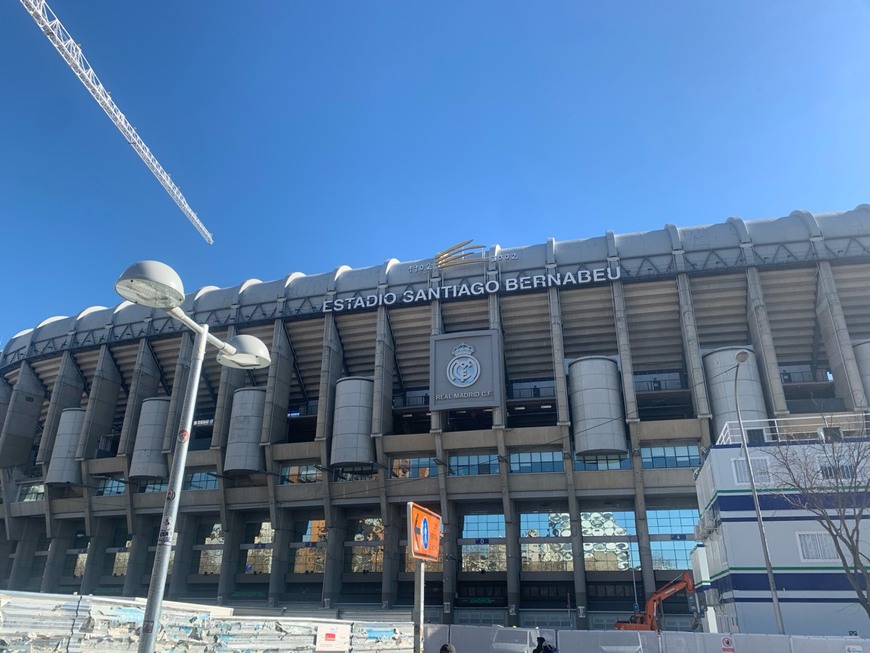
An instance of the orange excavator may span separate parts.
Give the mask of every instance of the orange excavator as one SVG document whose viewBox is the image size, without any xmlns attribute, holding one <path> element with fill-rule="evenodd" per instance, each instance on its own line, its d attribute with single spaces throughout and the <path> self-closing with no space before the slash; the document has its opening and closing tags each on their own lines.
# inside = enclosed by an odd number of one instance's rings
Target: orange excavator
<svg viewBox="0 0 870 653">
<path fill-rule="evenodd" d="M 683 589 L 688 593 L 694 593 L 695 587 L 690 573 L 686 571 L 678 577 L 659 589 L 650 596 L 646 603 L 644 611 L 633 614 L 628 621 L 617 621 L 614 627 L 618 630 L 641 631 L 659 631 L 658 616 L 660 607 L 662 602 Z"/>
</svg>

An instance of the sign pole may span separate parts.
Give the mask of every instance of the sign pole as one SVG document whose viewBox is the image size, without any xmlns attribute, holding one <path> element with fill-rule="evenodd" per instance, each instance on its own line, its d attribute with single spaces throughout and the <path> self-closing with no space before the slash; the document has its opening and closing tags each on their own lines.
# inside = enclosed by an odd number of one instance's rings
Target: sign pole
<svg viewBox="0 0 870 653">
<path fill-rule="evenodd" d="M 415 578 L 414 625 L 414 653 L 423 653 L 423 629 L 425 600 L 424 596 L 425 578 L 425 562 L 422 560 L 417 560 L 417 564 Z"/>
<path fill-rule="evenodd" d="M 423 653 L 423 630 L 425 601 L 424 597 L 425 579 L 425 561 L 438 562 L 440 553 L 440 544 L 442 520 L 438 514 L 412 502 L 407 502 L 408 554 L 417 561 L 415 572 L 414 605 L 413 618 L 414 640 L 414 653 Z"/>
</svg>

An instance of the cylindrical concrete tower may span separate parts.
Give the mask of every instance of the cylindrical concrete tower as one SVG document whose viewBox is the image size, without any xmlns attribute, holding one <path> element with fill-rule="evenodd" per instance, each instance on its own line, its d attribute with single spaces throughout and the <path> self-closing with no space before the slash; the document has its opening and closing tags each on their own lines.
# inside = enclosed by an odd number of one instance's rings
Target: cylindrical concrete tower
<svg viewBox="0 0 870 653">
<path fill-rule="evenodd" d="M 67 484 L 80 485 L 82 480 L 81 471 L 81 464 L 75 459 L 85 414 L 85 409 L 77 408 L 68 408 L 62 411 L 58 424 L 54 447 L 45 480 L 45 485 L 58 485 Z"/>
<path fill-rule="evenodd" d="M 233 396 L 232 412 L 230 421 L 224 468 L 224 473 L 261 472 L 265 470 L 264 454 L 260 443 L 265 403 L 266 389 L 261 387 L 247 387 L 236 390 Z"/>
<path fill-rule="evenodd" d="M 607 453 L 625 453 L 627 449 L 624 410 L 621 396 L 619 371 L 616 362 L 611 358 L 600 356 L 579 358 L 569 364 L 569 376 L 570 402 L 572 413 L 572 431 L 576 454 Z"/>
<path fill-rule="evenodd" d="M 334 466 L 350 466 L 369 463 L 375 459 L 371 434 L 374 383 L 372 379 L 359 377 L 347 377 L 339 380 L 336 385 L 335 396 L 335 405 L 330 464 Z"/>
<path fill-rule="evenodd" d="M 740 414 L 746 429 L 759 428 L 757 421 L 768 419 L 761 379 L 755 355 L 748 347 L 725 347 L 705 354 L 703 358 L 705 374 L 714 420 L 714 431 L 711 437 L 715 443 L 727 422 L 738 423 L 737 404 L 734 394 L 735 384 L 735 374 L 739 373 L 737 384 Z M 748 354 L 745 362 L 738 363 L 737 355 L 744 351 Z"/>
<path fill-rule="evenodd" d="M 129 475 L 131 479 L 140 478 L 168 478 L 168 468 L 166 457 L 163 453 L 163 439 L 168 417 L 170 402 L 170 397 L 156 397 L 143 400 L 142 404 L 131 463 Z"/>
</svg>

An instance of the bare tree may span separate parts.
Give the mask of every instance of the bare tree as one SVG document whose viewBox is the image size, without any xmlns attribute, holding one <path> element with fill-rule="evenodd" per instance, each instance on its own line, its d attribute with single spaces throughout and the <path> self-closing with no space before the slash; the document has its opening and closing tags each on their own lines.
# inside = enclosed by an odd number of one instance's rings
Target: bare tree
<svg viewBox="0 0 870 653">
<path fill-rule="evenodd" d="M 800 543 L 802 547 L 816 547 L 820 557 L 837 558 L 863 609 L 870 615 L 870 549 L 866 532 L 862 541 L 862 524 L 870 508 L 870 440 L 863 429 L 853 437 L 843 438 L 839 427 L 820 428 L 818 437 L 811 440 L 781 440 L 779 444 L 763 449 L 773 460 L 764 480 L 759 478 L 759 483 L 771 487 L 764 492 L 780 495 L 790 506 L 808 512 L 830 537 L 830 542 L 808 537 Z M 752 465 L 757 477 L 765 477 L 764 470 L 756 469 L 756 459 L 752 458 Z"/>
</svg>

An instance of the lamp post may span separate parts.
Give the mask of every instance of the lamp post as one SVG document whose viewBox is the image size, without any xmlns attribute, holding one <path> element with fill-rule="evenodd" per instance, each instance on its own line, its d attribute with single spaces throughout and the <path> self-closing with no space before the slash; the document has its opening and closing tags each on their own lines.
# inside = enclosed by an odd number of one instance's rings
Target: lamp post
<svg viewBox="0 0 870 653">
<path fill-rule="evenodd" d="M 250 335 L 237 335 L 225 342 L 210 334 L 207 325 L 200 325 L 185 314 L 180 308 L 185 296 L 181 279 L 171 267 L 156 261 L 142 261 L 129 267 L 115 283 L 115 289 L 123 298 L 140 305 L 162 309 L 196 333 L 192 362 L 181 414 L 181 418 L 161 521 L 138 649 L 139 653 L 154 653 L 160 622 L 162 604 L 172 547 L 172 536 L 176 529 L 176 521 L 204 354 L 207 342 L 218 348 L 217 359 L 222 366 L 240 369 L 256 369 L 266 367 L 271 363 L 268 350 L 262 341 Z"/>
<path fill-rule="evenodd" d="M 751 465 L 746 433 L 742 419 L 739 400 L 738 384 L 740 365 L 748 360 L 749 352 L 745 349 L 737 352 L 735 356 L 734 394 L 737 416 L 741 439 L 741 446 L 747 469 L 748 476 L 759 532 L 761 546 L 769 585 L 776 624 L 778 633 L 784 636 L 785 630 L 774 576 L 770 556 L 758 494 L 753 470 Z"/>
</svg>

